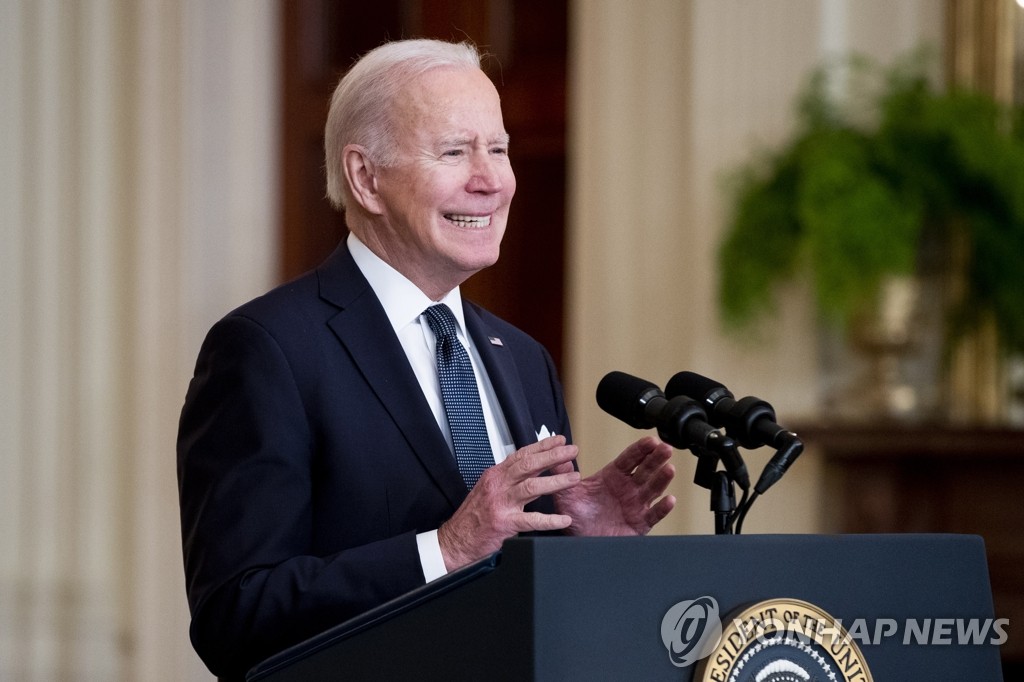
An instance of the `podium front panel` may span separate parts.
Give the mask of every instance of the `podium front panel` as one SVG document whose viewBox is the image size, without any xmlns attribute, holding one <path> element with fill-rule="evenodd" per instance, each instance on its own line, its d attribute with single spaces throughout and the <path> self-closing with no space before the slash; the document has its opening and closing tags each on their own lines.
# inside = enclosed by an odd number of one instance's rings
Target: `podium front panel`
<svg viewBox="0 0 1024 682">
<path fill-rule="evenodd" d="M 867 640 L 858 644 L 876 680 L 1001 680 L 998 647 L 992 644 L 993 608 L 983 544 L 978 537 L 950 535 L 868 535 L 832 536 L 758 535 L 621 538 L 526 538 L 507 541 L 500 555 L 380 608 L 268 660 L 249 673 L 251 682 L 387 679 L 500 680 L 692 680 L 695 666 L 677 667 L 670 658 L 661 634 L 662 619 L 674 604 L 707 596 L 715 599 L 723 619 L 748 605 L 770 599 L 796 599 L 811 603 L 848 626 L 859 621 L 866 625 Z M 987 624 L 991 634 L 976 644 L 958 644 L 956 628 L 967 622 Z M 927 623 L 938 628 L 919 645 L 920 633 L 907 627 Z M 895 624 L 898 631 L 876 638 L 878 623 Z"/>
</svg>

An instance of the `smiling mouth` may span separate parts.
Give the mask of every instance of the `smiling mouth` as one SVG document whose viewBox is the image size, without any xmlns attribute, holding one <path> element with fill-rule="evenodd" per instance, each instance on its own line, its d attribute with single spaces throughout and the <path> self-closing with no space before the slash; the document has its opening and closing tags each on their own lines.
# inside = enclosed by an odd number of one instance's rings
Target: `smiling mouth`
<svg viewBox="0 0 1024 682">
<path fill-rule="evenodd" d="M 454 214 L 444 214 L 444 217 L 458 227 L 478 228 L 489 227 L 491 220 L 491 215 L 481 216 L 473 216 Z"/>
</svg>

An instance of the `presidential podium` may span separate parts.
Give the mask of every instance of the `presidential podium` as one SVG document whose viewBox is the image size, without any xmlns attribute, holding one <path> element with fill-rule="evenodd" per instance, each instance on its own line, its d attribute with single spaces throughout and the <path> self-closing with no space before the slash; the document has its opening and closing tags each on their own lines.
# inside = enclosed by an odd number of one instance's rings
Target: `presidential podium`
<svg viewBox="0 0 1024 682">
<path fill-rule="evenodd" d="M 662 632 L 662 621 L 674 604 L 712 596 L 724 622 L 749 605 L 776 599 L 807 601 L 840 622 L 860 650 L 874 680 L 1001 680 L 998 644 L 1006 639 L 1008 627 L 995 621 L 983 542 L 976 535 L 781 535 L 608 538 L 541 537 L 509 540 L 498 554 L 417 590 L 274 656 L 255 667 L 246 677 L 249 682 L 340 680 L 684 680 L 699 679 L 696 664 L 679 667 L 671 660 Z M 834 669 L 848 666 L 834 679 L 867 680 L 837 648 Z"/>
</svg>

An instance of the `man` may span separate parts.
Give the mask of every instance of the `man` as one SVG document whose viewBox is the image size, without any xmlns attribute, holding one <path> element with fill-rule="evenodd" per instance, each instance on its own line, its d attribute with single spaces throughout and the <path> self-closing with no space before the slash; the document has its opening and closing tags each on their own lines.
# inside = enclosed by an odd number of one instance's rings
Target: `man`
<svg viewBox="0 0 1024 682">
<path fill-rule="evenodd" d="M 636 442 L 596 475 L 581 480 L 559 383 L 547 351 L 522 332 L 460 298 L 459 284 L 497 259 L 515 184 L 496 89 L 479 67 L 479 56 L 471 45 L 418 40 L 389 43 L 367 54 L 344 76 L 333 97 L 326 132 L 328 196 L 345 211 L 350 237 L 316 270 L 239 308 L 214 326 L 203 345 L 181 417 L 178 446 L 178 474 L 192 643 L 213 672 L 239 679 L 250 666 L 274 652 L 498 550 L 504 540 L 519 533 L 546 532 L 594 535 L 645 534 L 673 508 L 674 498 L 662 496 L 673 475 L 670 448 L 650 437 Z M 444 335 L 436 314 L 448 320 L 460 343 L 444 345 L 473 369 L 468 374 L 486 460 L 474 473 L 460 470 L 467 437 L 449 401 L 450 380 L 437 355 Z"/>
</svg>

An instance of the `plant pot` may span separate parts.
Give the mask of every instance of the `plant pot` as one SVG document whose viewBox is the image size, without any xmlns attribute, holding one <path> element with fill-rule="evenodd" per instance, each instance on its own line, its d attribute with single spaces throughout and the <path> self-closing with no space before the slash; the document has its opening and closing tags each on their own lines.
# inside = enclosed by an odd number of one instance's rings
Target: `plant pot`
<svg viewBox="0 0 1024 682">
<path fill-rule="evenodd" d="M 943 385 L 942 350 L 945 337 L 943 294 L 940 277 L 887 276 L 882 282 L 873 307 L 856 317 L 844 334 L 826 332 L 822 345 L 823 373 L 826 378 L 826 402 L 830 413 L 851 421 L 920 422 L 938 417 L 942 410 L 941 398 Z"/>
</svg>

